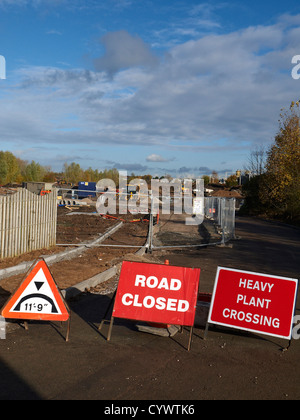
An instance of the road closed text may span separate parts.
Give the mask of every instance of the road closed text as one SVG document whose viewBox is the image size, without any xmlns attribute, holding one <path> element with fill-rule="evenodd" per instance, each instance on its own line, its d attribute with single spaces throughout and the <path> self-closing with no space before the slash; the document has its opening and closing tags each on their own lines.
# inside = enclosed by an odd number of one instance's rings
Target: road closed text
<svg viewBox="0 0 300 420">
<path fill-rule="evenodd" d="M 156 298 L 152 296 L 145 296 L 142 300 L 138 294 L 133 295 L 130 293 L 125 293 L 122 297 L 122 303 L 126 306 L 143 307 L 147 309 L 155 308 L 161 310 L 184 312 L 188 311 L 189 307 L 189 303 L 187 300 L 168 298 L 160 296 Z M 143 275 L 137 274 L 135 280 L 135 287 L 146 287 L 150 289 L 160 289 L 178 291 L 181 289 L 182 283 L 179 279 L 172 279 L 168 280 L 165 276 L 160 280 L 155 276 L 151 276 L 147 277 Z"/>
<path fill-rule="evenodd" d="M 200 269 L 192 269 L 162 265 L 123 262 L 114 310 L 114 316 L 144 321 L 182 325 L 193 325 L 194 320 L 197 297 Z"/>
</svg>

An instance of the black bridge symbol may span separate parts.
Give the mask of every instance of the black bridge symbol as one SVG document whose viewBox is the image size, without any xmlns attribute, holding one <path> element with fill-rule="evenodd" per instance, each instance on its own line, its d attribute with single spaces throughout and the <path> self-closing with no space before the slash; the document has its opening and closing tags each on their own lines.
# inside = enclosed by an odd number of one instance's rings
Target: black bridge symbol
<svg viewBox="0 0 300 420">
<path fill-rule="evenodd" d="M 46 295 L 37 293 L 34 293 L 23 297 L 16 306 L 13 310 L 13 311 L 20 312 L 22 303 L 23 303 L 27 300 L 31 299 L 32 298 L 40 298 L 45 300 L 49 302 L 52 307 L 51 309 L 51 313 L 56 314 L 58 313 L 57 309 L 52 299 Z"/>
</svg>

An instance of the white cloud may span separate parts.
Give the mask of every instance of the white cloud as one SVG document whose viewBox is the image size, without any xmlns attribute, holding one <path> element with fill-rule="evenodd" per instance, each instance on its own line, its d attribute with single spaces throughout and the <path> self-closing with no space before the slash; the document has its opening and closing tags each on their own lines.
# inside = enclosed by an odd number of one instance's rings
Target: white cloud
<svg viewBox="0 0 300 420">
<path fill-rule="evenodd" d="M 166 159 L 160 155 L 156 154 L 152 154 L 150 155 L 146 158 L 147 163 L 148 162 L 169 162 L 174 160 L 173 158 L 171 159 Z"/>
</svg>

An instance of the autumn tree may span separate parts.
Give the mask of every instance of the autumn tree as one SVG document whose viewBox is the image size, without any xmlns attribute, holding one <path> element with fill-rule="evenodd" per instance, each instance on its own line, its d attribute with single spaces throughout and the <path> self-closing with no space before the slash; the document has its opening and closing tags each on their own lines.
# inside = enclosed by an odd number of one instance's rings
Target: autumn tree
<svg viewBox="0 0 300 420">
<path fill-rule="evenodd" d="M 72 162 L 69 166 L 66 162 L 64 165 L 64 176 L 65 180 L 69 183 L 75 184 L 79 182 L 84 180 L 84 174 L 82 169 L 79 164 L 77 164 L 74 162 Z"/>
<path fill-rule="evenodd" d="M 115 184 L 118 189 L 119 185 L 119 176 L 120 178 L 119 171 L 115 168 L 111 168 L 113 169 L 106 169 L 100 172 L 100 179 L 111 179 Z"/>
<path fill-rule="evenodd" d="M 97 169 L 95 170 L 90 167 L 88 169 L 84 171 L 84 181 L 91 182 L 98 182 L 100 178 L 100 174 L 98 170 Z"/>
<path fill-rule="evenodd" d="M 279 127 L 279 131 L 275 138 L 275 142 L 270 148 L 267 154 L 266 170 L 263 188 L 260 195 L 263 202 L 274 209 L 278 213 L 290 219 L 300 218 L 300 117 L 299 102 L 292 103 L 288 111 L 284 111 L 280 114 Z"/>
<path fill-rule="evenodd" d="M 236 186 L 238 186 L 238 179 L 236 175 L 232 175 L 228 177 L 225 183 L 226 187 L 229 188 Z"/>
<path fill-rule="evenodd" d="M 27 165 L 24 171 L 24 177 L 25 181 L 38 182 L 42 182 L 46 174 L 46 169 L 38 163 L 34 161 L 31 162 L 31 163 Z"/>
<path fill-rule="evenodd" d="M 0 151 L 0 184 L 4 184 L 16 182 L 19 182 L 21 177 L 21 173 L 19 163 L 17 158 L 10 152 L 6 151 L 7 152 Z"/>
</svg>

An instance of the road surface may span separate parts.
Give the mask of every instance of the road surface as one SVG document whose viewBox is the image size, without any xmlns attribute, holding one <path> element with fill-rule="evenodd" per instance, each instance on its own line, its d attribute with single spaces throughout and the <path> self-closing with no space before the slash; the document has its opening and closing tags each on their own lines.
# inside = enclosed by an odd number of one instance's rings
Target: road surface
<svg viewBox="0 0 300 420">
<path fill-rule="evenodd" d="M 72 312 L 70 341 L 65 343 L 66 324 L 60 329 L 57 325 L 46 323 L 30 323 L 28 332 L 19 326 L 10 328 L 5 339 L 0 341 L 0 399 L 87 400 L 102 400 L 98 414 L 102 414 L 112 400 L 116 405 L 119 400 L 132 400 L 168 400 L 170 404 L 180 400 L 198 401 L 208 399 L 300 399 L 300 369 L 299 360 L 300 340 L 294 340 L 288 351 L 282 353 L 281 348 L 287 344 L 285 340 L 231 330 L 210 329 L 207 340 L 203 340 L 203 330 L 196 328 L 190 353 L 186 349 L 189 335 L 187 330 L 170 339 L 136 331 L 135 323 L 125 320 L 115 320 L 111 341 L 106 341 L 108 325 L 99 333 L 97 329 L 112 295 L 85 294 L 70 303 Z M 299 245 L 300 231 L 289 226 L 247 218 L 238 218 L 236 229 L 237 240 L 232 242 L 232 247 L 212 247 L 170 252 L 165 250 L 160 259 L 169 259 L 170 264 L 201 268 L 200 291 L 212 292 L 217 266 L 222 266 L 295 278 L 299 278 Z M 298 298 L 296 314 L 299 314 L 300 307 Z M 154 253 L 156 259 L 160 254 Z"/>
</svg>

